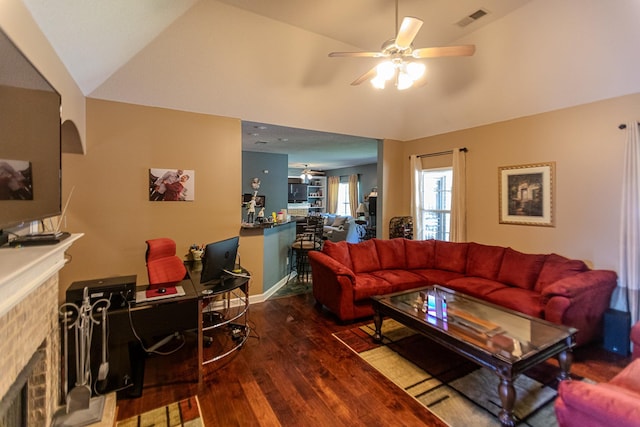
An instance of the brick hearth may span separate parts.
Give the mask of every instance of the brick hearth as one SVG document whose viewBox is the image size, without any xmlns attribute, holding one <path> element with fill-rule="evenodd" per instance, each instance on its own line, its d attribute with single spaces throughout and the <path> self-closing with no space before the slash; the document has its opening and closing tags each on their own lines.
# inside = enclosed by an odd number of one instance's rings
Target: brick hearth
<svg viewBox="0 0 640 427">
<path fill-rule="evenodd" d="M 60 333 L 58 323 L 58 270 L 64 266 L 64 252 L 79 235 L 52 247 L 14 248 L 0 248 L 0 353 L 2 357 L 0 361 L 0 401 L 4 398 L 37 352 L 42 352 L 42 357 L 28 369 L 32 371 L 27 373 L 28 383 L 28 426 L 48 426 L 60 402 Z"/>
</svg>

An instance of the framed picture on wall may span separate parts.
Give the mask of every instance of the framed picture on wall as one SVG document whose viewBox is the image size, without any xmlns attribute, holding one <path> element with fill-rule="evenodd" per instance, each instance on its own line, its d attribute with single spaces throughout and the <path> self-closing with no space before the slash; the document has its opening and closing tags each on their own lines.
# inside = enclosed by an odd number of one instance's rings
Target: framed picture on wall
<svg viewBox="0 0 640 427">
<path fill-rule="evenodd" d="M 512 224 L 546 226 L 554 226 L 554 214 L 553 209 L 555 177 L 555 162 L 520 165 L 516 166 L 499 167 L 499 222 L 503 224 Z"/>
<path fill-rule="evenodd" d="M 195 200 L 195 170 L 149 168 L 149 174 L 148 189 L 150 201 L 191 201 Z"/>
</svg>

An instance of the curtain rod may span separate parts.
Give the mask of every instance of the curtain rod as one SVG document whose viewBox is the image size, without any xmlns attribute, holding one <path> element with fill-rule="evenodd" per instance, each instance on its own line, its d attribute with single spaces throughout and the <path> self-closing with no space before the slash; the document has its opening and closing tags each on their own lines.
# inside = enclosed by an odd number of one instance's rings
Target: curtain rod
<svg viewBox="0 0 640 427">
<path fill-rule="evenodd" d="M 451 154 L 453 153 L 453 150 L 449 150 L 447 151 L 438 152 L 434 153 L 422 154 L 417 156 L 418 158 L 429 157 L 444 155 Z M 461 148 L 460 147 L 459 151 L 464 152 L 468 152 L 468 149 L 465 147 Z"/>
<path fill-rule="evenodd" d="M 624 124 L 621 124 L 617 127 L 621 130 L 626 129 L 627 125 L 623 123 Z M 640 124 L 640 122 L 637 122 L 637 124 Z"/>
</svg>

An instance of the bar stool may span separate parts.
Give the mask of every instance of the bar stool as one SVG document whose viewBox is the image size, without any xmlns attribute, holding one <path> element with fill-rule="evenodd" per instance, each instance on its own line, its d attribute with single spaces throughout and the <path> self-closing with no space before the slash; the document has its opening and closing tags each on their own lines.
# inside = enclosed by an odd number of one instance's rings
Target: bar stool
<svg viewBox="0 0 640 427">
<path fill-rule="evenodd" d="M 309 277 L 310 267 L 308 260 L 308 252 L 312 250 L 321 250 L 323 241 L 322 238 L 324 221 L 322 217 L 318 216 L 309 216 L 305 227 L 302 233 L 298 235 L 291 247 L 292 251 L 295 256 L 296 271 L 299 278 L 308 281 Z"/>
</svg>

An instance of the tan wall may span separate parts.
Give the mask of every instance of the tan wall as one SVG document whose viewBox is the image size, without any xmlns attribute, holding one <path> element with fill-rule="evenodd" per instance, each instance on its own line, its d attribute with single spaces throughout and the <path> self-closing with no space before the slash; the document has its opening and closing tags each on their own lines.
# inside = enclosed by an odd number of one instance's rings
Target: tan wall
<svg viewBox="0 0 640 427">
<path fill-rule="evenodd" d="M 535 253 L 553 252 L 585 260 L 592 266 L 617 270 L 623 157 L 626 132 L 618 129 L 619 123 L 640 118 L 640 93 L 580 106 L 403 143 L 404 151 L 401 164 L 386 174 L 394 178 L 386 183 L 385 194 L 396 188 L 404 188 L 402 203 L 409 210 L 409 155 L 436 152 L 465 146 L 470 150 L 467 154 L 467 202 L 468 240 L 491 244 L 510 246 L 518 250 Z M 556 227 L 546 227 L 499 224 L 498 167 L 556 161 L 556 196 L 554 202 Z M 384 209 L 388 210 L 388 200 L 384 199 Z"/>
<path fill-rule="evenodd" d="M 462 146 L 467 146 L 468 240 L 508 246 L 527 252 L 555 252 L 568 256 L 583 259 L 595 267 L 617 269 L 621 173 L 625 133 L 617 128 L 619 123 L 633 118 L 640 105 L 640 94 L 623 97 L 408 142 L 385 140 L 383 146 L 383 183 L 380 189 L 382 199 L 381 236 L 387 238 L 389 218 L 409 213 L 409 155 L 441 151 Z M 88 104 L 88 155 L 63 155 L 63 194 L 65 200 L 72 186 L 76 185 L 65 229 L 86 234 L 72 249 L 73 262 L 61 272 L 62 290 L 75 280 L 136 273 L 140 284 L 146 280 L 144 261 L 145 239 L 162 236 L 172 237 L 178 242 L 179 252 L 185 252 L 190 244 L 217 240 L 239 234 L 240 207 L 237 200 L 241 190 L 241 133 L 239 120 L 89 99 Z M 498 167 L 549 161 L 556 162 L 555 228 L 498 224 Z M 196 170 L 196 201 L 191 203 L 152 203 L 147 201 L 146 182 L 149 167 L 168 168 L 179 167 Z M 261 283 L 262 261 L 260 245 L 248 240 L 240 244 L 243 263 L 254 275 L 254 283 Z M 254 285 L 251 294 L 263 292 Z"/>
<path fill-rule="evenodd" d="M 177 241 L 178 255 L 185 255 L 191 243 L 205 243 L 239 235 L 241 180 L 241 120 L 121 103 L 87 99 L 88 133 L 87 155 L 63 154 L 63 201 L 67 198 L 71 188 L 75 185 L 64 230 L 86 234 L 69 251 L 73 261 L 61 271 L 61 294 L 73 281 L 112 276 L 136 274 L 139 283 L 146 283 L 147 277 L 144 258 L 147 238 L 170 237 Z M 195 170 L 195 202 L 149 202 L 147 189 L 149 168 L 182 168 Z M 243 262 L 250 270 L 262 271 L 261 259 L 258 265 L 246 265 L 254 262 L 250 255 L 242 256 Z"/>
<path fill-rule="evenodd" d="M 82 145 L 78 151 L 84 150 L 85 144 L 86 120 L 85 113 L 85 97 L 59 58 L 25 6 L 23 0 L 1 0 L 0 5 L 0 27 L 56 89 L 62 95 L 62 110 L 61 115 L 63 121 L 69 120 L 73 122 L 73 132 L 63 132 L 63 150 L 68 144 Z M 75 141 L 66 141 L 71 138 Z"/>
<path fill-rule="evenodd" d="M 378 205 L 381 211 L 378 215 L 377 222 L 377 236 L 385 239 L 389 237 L 389 229 L 388 225 L 392 217 L 410 215 L 410 204 L 406 204 L 404 200 L 405 194 L 402 184 L 397 178 L 408 172 L 408 162 L 405 166 L 403 160 L 405 144 L 400 141 L 385 139 L 382 146 L 382 182 L 378 189 L 379 200 Z"/>
</svg>

